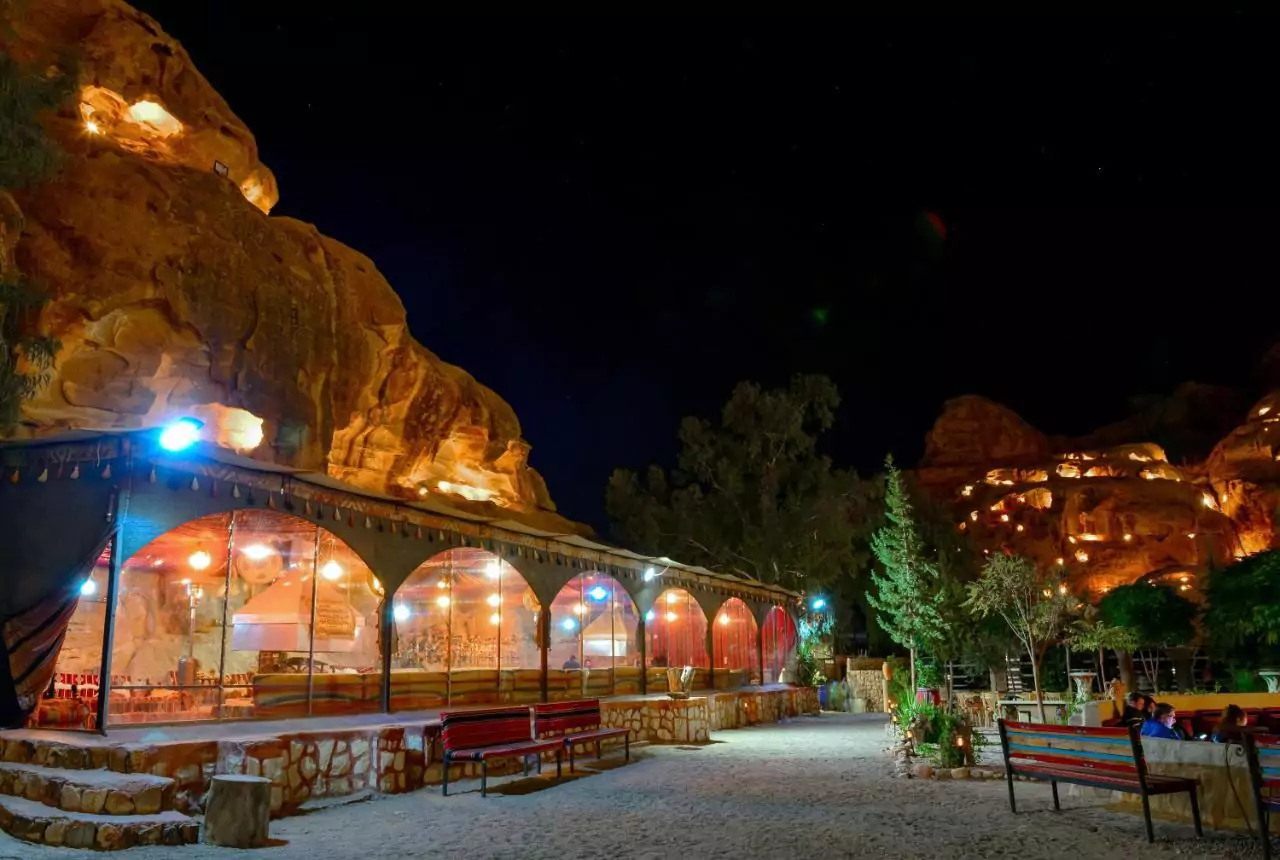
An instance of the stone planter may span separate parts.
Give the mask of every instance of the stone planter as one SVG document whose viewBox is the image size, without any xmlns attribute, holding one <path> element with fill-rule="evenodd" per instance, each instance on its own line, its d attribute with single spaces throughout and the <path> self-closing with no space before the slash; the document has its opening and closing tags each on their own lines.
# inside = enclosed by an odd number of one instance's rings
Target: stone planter
<svg viewBox="0 0 1280 860">
<path fill-rule="evenodd" d="M 1260 671 L 1258 674 L 1263 679 L 1267 686 L 1267 693 L 1280 693 L 1280 670 L 1269 669 Z"/>
<path fill-rule="evenodd" d="M 1076 691 L 1076 702 L 1082 702 L 1087 701 L 1091 698 L 1092 694 L 1093 681 L 1097 674 L 1090 671 L 1075 671 L 1070 673 L 1070 677 L 1075 685 Z"/>
</svg>

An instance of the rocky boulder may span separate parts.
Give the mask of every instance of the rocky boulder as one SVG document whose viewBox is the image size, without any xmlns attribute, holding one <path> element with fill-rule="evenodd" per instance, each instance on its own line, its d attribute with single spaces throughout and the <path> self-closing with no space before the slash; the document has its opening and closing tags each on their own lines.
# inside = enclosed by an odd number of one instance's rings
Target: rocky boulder
<svg viewBox="0 0 1280 860">
<path fill-rule="evenodd" d="M 402 303 L 371 260 L 299 221 L 267 216 L 277 197 L 274 176 L 259 161 L 254 137 L 194 66 L 186 52 L 151 19 L 117 0 L 44 0 L 28 5 L 0 39 L 0 47 L 36 65 L 74 51 L 80 80 L 77 98 L 48 124 L 68 154 L 60 174 L 42 185 L 16 193 L 0 214 L 0 235 L 20 270 L 46 287 L 52 298 L 40 324 L 62 342 L 50 384 L 26 409 L 18 434 L 35 438 L 71 428 L 146 428 L 190 414 L 206 422 L 211 439 L 257 458 L 317 471 L 367 489 L 408 497 L 437 492 L 462 507 L 485 510 L 566 532 L 583 529 L 556 516 L 544 482 L 528 464 L 529 449 L 511 407 L 464 371 L 442 361 L 410 336 Z"/>
</svg>

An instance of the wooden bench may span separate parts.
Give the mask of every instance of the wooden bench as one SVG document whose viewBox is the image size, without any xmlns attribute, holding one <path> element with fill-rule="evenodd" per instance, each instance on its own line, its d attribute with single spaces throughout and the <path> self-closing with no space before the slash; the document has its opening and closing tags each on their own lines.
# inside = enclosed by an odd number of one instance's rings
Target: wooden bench
<svg viewBox="0 0 1280 860">
<path fill-rule="evenodd" d="M 1252 785 L 1258 822 L 1258 830 L 1262 844 L 1262 855 L 1265 860 L 1270 860 L 1271 852 L 1269 829 L 1269 816 L 1272 811 L 1280 809 L 1280 736 L 1268 735 L 1245 734 L 1244 743 Z"/>
<path fill-rule="evenodd" d="M 490 759 L 512 758 L 519 757 L 524 759 L 524 774 L 528 776 L 530 755 L 537 758 L 538 773 L 541 772 L 541 752 L 555 750 L 558 778 L 561 774 L 562 745 L 559 739 L 538 740 L 532 737 L 529 707 L 508 707 L 441 713 L 441 738 L 443 750 L 443 795 L 447 797 L 450 763 L 457 761 L 478 761 L 481 765 L 481 797 L 487 796 L 487 764 Z"/>
<path fill-rule="evenodd" d="M 1011 811 L 1015 813 L 1014 777 L 1019 775 L 1050 781 L 1055 811 L 1059 809 L 1058 782 L 1137 794 L 1141 795 L 1148 842 L 1154 842 L 1149 796 L 1187 792 L 1197 835 L 1202 835 L 1195 779 L 1151 774 L 1147 772 L 1138 727 L 1087 727 L 1013 722 L 1001 720 L 999 725 L 1002 749 L 1005 760 Z"/>
<path fill-rule="evenodd" d="M 594 742 L 597 760 L 601 757 L 601 740 L 620 736 L 624 738 L 625 760 L 629 761 L 629 730 L 625 728 L 613 728 L 601 727 L 601 712 L 598 698 L 574 701 L 536 704 L 534 708 L 534 735 L 541 739 L 547 734 L 552 734 L 558 739 L 562 739 L 564 747 L 568 750 L 571 774 L 575 771 L 574 747 L 576 743 Z"/>
</svg>

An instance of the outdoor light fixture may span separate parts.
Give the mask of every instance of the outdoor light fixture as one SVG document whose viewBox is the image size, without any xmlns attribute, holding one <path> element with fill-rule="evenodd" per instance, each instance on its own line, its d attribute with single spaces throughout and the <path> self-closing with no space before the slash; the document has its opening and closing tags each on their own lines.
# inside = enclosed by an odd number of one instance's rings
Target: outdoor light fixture
<svg viewBox="0 0 1280 860">
<path fill-rule="evenodd" d="M 263 560 L 272 554 L 273 550 L 268 546 L 261 544 L 254 544 L 241 549 L 242 554 L 254 561 L 259 561 Z"/>
<path fill-rule="evenodd" d="M 445 595 L 443 595 L 437 598 L 436 603 L 439 608 L 445 609 L 449 607 L 451 601 L 449 597 Z"/>
<path fill-rule="evenodd" d="M 411 617 L 411 610 L 407 605 L 401 604 L 396 604 L 393 608 L 393 618 L 397 621 L 404 621 Z"/>
<path fill-rule="evenodd" d="M 665 600 L 666 604 L 673 604 L 677 603 L 680 599 L 680 595 L 673 591 L 667 593 Z"/>
<path fill-rule="evenodd" d="M 500 613 L 495 612 L 491 615 L 489 620 L 491 624 L 496 625 L 500 623 L 501 618 Z"/>
<path fill-rule="evenodd" d="M 83 596 L 91 596 L 95 594 L 97 590 L 96 584 L 91 577 L 83 583 L 80 589 L 80 594 Z"/>
<path fill-rule="evenodd" d="M 730 622 L 729 615 L 721 614 L 718 620 L 718 623 L 723 626 L 727 626 Z"/>
<path fill-rule="evenodd" d="M 488 605 L 492 607 L 498 607 L 501 603 L 501 598 L 499 594 L 495 593 L 490 595 L 487 599 Z"/>
<path fill-rule="evenodd" d="M 601 586 L 598 585 L 588 592 L 588 593 L 591 598 L 597 601 L 603 601 L 608 595 L 607 590 Z"/>
<path fill-rule="evenodd" d="M 583 603 L 578 603 L 573 606 L 572 612 L 577 615 L 582 615 L 587 612 L 587 608 Z"/>
<path fill-rule="evenodd" d="M 499 577 L 501 568 L 500 566 L 500 562 L 496 560 L 490 560 L 486 566 L 486 576 L 491 579 L 496 579 Z"/>
<path fill-rule="evenodd" d="M 665 618 L 667 622 L 672 622 L 676 621 L 678 617 L 675 612 L 667 612 Z"/>
<path fill-rule="evenodd" d="M 86 120 L 84 124 L 85 130 L 90 134 L 95 135 L 100 134 L 101 129 L 96 121 L 90 120 Z"/>
<path fill-rule="evenodd" d="M 343 576 L 343 568 L 335 561 L 330 560 L 321 569 L 321 574 L 327 581 L 335 581 Z"/>
<path fill-rule="evenodd" d="M 655 617 L 655 613 L 654 610 L 648 610 L 645 614 L 645 621 L 653 621 Z"/>
<path fill-rule="evenodd" d="M 820 611 L 826 606 L 826 602 L 824 598 L 819 597 L 814 599 L 811 604 L 812 609 L 815 611 Z"/>
<path fill-rule="evenodd" d="M 565 618 L 561 623 L 562 628 L 566 631 L 573 631 L 577 625 L 575 620 L 571 618 Z"/>
<path fill-rule="evenodd" d="M 646 582 L 652 581 L 658 575 L 653 567 L 648 567 L 644 572 L 643 576 L 643 580 Z"/>
<path fill-rule="evenodd" d="M 191 554 L 188 559 L 188 563 L 191 568 L 198 571 L 207 569 L 212 564 L 212 558 L 209 553 L 201 550 Z"/>
<path fill-rule="evenodd" d="M 162 431 L 159 441 L 161 447 L 165 450 L 171 452 L 179 452 L 185 450 L 199 440 L 199 431 L 204 426 L 202 422 L 192 418 L 183 418 L 170 424 Z"/>
</svg>

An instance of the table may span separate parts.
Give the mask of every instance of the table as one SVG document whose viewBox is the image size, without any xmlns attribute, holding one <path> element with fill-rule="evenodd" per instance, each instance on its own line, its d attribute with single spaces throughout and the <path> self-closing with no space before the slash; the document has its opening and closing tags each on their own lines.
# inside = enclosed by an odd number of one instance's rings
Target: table
<svg viewBox="0 0 1280 860">
<path fill-rule="evenodd" d="M 1034 700 L 1013 699 L 1015 700 L 997 700 L 997 715 L 1007 715 L 1011 712 L 1015 713 L 1017 721 L 1026 722 L 1040 722 L 1039 702 Z M 1043 699 L 1046 712 L 1046 718 L 1052 721 L 1055 717 L 1058 721 L 1065 723 L 1068 702 L 1061 699 Z"/>
</svg>

